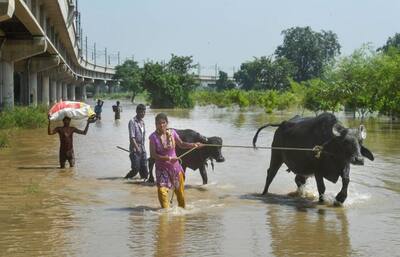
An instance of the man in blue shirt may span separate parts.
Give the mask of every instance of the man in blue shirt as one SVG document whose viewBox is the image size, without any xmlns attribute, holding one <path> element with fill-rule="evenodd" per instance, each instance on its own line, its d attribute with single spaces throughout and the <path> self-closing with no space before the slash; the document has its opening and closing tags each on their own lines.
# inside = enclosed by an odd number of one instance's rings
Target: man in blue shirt
<svg viewBox="0 0 400 257">
<path fill-rule="evenodd" d="M 147 179 L 148 175 L 147 156 L 145 146 L 145 125 L 143 119 L 145 115 L 146 108 L 143 104 L 139 104 L 136 108 L 136 116 L 130 120 L 128 125 L 129 133 L 130 149 L 131 171 L 124 178 L 134 178 L 139 172 L 141 179 Z"/>
<path fill-rule="evenodd" d="M 101 120 L 101 117 L 102 107 L 104 103 L 104 101 L 103 101 L 99 99 L 98 98 L 97 104 L 94 109 L 95 115 L 96 113 L 96 118 L 99 120 Z"/>
</svg>

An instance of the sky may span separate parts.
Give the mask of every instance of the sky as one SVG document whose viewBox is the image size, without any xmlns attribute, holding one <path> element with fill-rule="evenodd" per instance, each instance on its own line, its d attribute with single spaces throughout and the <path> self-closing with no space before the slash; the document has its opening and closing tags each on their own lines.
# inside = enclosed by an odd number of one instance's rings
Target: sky
<svg viewBox="0 0 400 257">
<path fill-rule="evenodd" d="M 309 26 L 315 31 L 330 30 L 338 35 L 342 55 L 348 55 L 365 43 L 369 43 L 376 48 L 382 46 L 389 37 L 400 31 L 399 13 L 400 9 L 400 0 L 275 0 L 130 0 L 78 0 L 78 8 L 81 13 L 81 21 L 84 37 L 88 37 L 88 52 L 92 50 L 94 41 L 99 55 L 106 47 L 113 60 L 117 63 L 117 52 L 120 52 L 121 60 L 132 58 L 141 63 L 147 60 L 168 61 L 172 53 L 178 55 L 193 56 L 194 63 L 200 63 L 202 74 L 214 74 L 215 66 L 230 74 L 239 68 L 241 63 L 252 60 L 253 57 L 270 56 L 283 41 L 282 31 L 295 26 Z"/>
</svg>

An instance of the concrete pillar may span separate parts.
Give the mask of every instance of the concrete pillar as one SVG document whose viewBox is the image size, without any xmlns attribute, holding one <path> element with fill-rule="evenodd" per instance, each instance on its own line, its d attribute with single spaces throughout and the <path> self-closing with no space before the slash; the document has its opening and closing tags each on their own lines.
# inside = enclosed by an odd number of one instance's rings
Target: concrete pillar
<svg viewBox="0 0 400 257">
<path fill-rule="evenodd" d="M 50 83 L 50 102 L 53 104 L 57 102 L 57 84 L 55 79 L 53 78 Z"/>
<path fill-rule="evenodd" d="M 0 81 L 2 88 L 2 96 L 0 100 L 1 102 L 0 106 L 2 107 L 9 108 L 13 108 L 14 106 L 14 62 L 2 61 L 0 67 L 1 65 L 1 76 Z"/>
<path fill-rule="evenodd" d="M 76 96 L 75 92 L 76 88 L 76 85 L 72 83 L 70 86 L 70 91 L 71 95 L 70 100 L 74 101 L 76 100 Z"/>
<path fill-rule="evenodd" d="M 30 96 L 29 89 L 29 75 L 26 69 L 24 71 L 19 73 L 20 78 L 19 91 L 19 104 L 24 105 L 28 105 L 29 103 L 29 94 Z M 14 64 L 14 69 L 16 69 L 16 68 Z M 15 88 L 15 83 L 14 86 Z"/>
<path fill-rule="evenodd" d="M 77 85 L 76 86 L 75 91 L 76 95 L 76 99 L 78 100 L 82 100 L 82 86 L 83 85 L 79 84 Z"/>
<path fill-rule="evenodd" d="M 68 100 L 67 85 L 67 83 L 63 82 L 62 85 L 62 97 L 63 101 L 64 101 Z"/>
<path fill-rule="evenodd" d="M 55 82 L 57 83 L 57 101 L 61 101 L 62 99 L 62 82 L 60 81 Z"/>
<path fill-rule="evenodd" d="M 100 93 L 100 85 L 101 84 L 97 83 L 95 85 L 95 94 L 97 97 Z"/>
<path fill-rule="evenodd" d="M 32 106 L 37 106 L 38 100 L 38 73 L 36 72 L 30 72 L 29 77 L 29 93 L 30 91 L 29 101 Z"/>
<path fill-rule="evenodd" d="M 48 74 L 43 74 L 42 77 L 42 104 L 47 105 L 48 107 L 49 103 L 50 93 L 49 76 Z"/>
<path fill-rule="evenodd" d="M 87 96 L 86 89 L 87 85 L 85 84 L 83 84 L 82 87 L 82 100 L 85 101 L 87 100 Z"/>
</svg>

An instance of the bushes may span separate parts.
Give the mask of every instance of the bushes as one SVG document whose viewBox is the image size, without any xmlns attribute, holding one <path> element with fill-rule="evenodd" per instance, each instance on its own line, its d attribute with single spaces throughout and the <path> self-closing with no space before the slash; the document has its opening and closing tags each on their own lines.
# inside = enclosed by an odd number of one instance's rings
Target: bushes
<svg viewBox="0 0 400 257">
<path fill-rule="evenodd" d="M 127 99 L 131 99 L 132 95 L 132 93 L 128 92 L 120 92 L 116 93 L 102 93 L 95 95 L 94 95 L 93 99 L 106 99 L 110 100 Z"/>
<path fill-rule="evenodd" d="M 295 94 L 289 91 L 285 92 L 279 92 L 274 90 L 260 91 L 245 91 L 236 89 L 218 92 L 214 91 L 207 91 L 203 90 L 194 92 L 191 96 L 195 100 L 197 104 L 202 105 L 215 105 L 219 107 L 228 107 L 233 105 L 237 105 L 241 108 L 245 108 L 251 106 L 255 106 L 260 107 L 266 110 L 266 112 L 271 112 L 275 109 L 281 110 L 286 109 L 297 104 L 299 101 Z"/>
<path fill-rule="evenodd" d="M 43 106 L 39 106 L 37 107 L 16 107 L 12 110 L 8 111 L 7 110 L 1 113 L 0 114 L 0 129 L 21 128 L 37 128 L 45 126 L 47 123 L 47 117 L 46 115 L 47 111 L 47 107 Z"/>
<path fill-rule="evenodd" d="M 47 122 L 47 106 L 39 106 L 37 107 L 16 107 L 12 110 L 7 110 L 0 113 L 0 148 L 8 145 L 10 136 L 10 129 L 15 128 L 38 128 L 46 126 Z"/>
</svg>

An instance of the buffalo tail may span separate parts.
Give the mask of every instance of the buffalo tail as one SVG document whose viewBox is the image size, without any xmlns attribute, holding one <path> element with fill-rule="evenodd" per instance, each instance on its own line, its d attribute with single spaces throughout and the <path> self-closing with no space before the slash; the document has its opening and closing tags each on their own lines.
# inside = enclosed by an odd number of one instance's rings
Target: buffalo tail
<svg viewBox="0 0 400 257">
<path fill-rule="evenodd" d="M 269 126 L 271 126 L 276 127 L 280 125 L 281 124 L 267 124 L 259 128 L 253 138 L 253 147 L 256 148 L 256 144 L 259 132 L 263 129 Z"/>
</svg>

